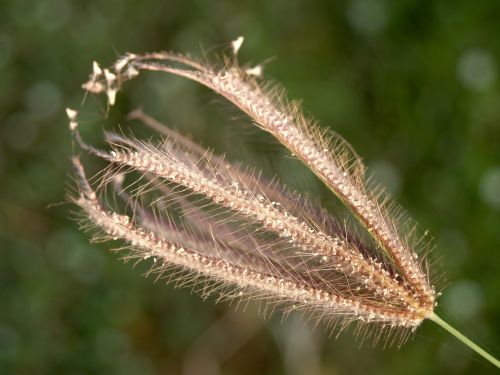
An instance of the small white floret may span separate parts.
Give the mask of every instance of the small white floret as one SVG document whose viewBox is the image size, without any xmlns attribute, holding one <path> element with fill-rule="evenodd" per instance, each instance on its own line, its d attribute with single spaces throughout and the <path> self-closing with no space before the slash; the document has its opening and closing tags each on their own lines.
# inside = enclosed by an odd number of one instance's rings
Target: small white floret
<svg viewBox="0 0 500 375">
<path fill-rule="evenodd" d="M 115 89 L 108 89 L 106 92 L 108 98 L 108 102 L 110 106 L 112 106 L 114 105 L 116 100 L 116 96 L 117 90 Z"/>
<path fill-rule="evenodd" d="M 66 108 L 66 112 L 67 116 L 70 121 L 74 121 L 75 120 L 78 113 L 77 111 L 70 108 Z"/>
<path fill-rule="evenodd" d="M 132 78 L 138 75 L 139 74 L 138 70 L 131 65 L 130 64 L 127 68 L 125 75 L 129 78 Z"/>
<path fill-rule="evenodd" d="M 243 36 L 239 36 L 237 39 L 231 42 L 232 47 L 233 51 L 234 54 L 237 55 L 239 50 L 241 47 L 244 41 L 244 37 Z"/>
<path fill-rule="evenodd" d="M 262 75 L 263 69 L 262 65 L 256 65 L 255 67 L 244 70 L 247 75 L 257 76 L 255 77 L 261 77 Z"/>
<path fill-rule="evenodd" d="M 93 65 L 92 63 L 93 69 L 93 76 L 96 77 L 100 76 L 102 74 L 102 70 L 99 65 L 96 61 L 93 61 Z"/>
<path fill-rule="evenodd" d="M 112 83 L 116 80 L 116 75 L 108 70 L 109 69 L 104 69 L 104 75 L 108 84 L 108 85 Z"/>
<path fill-rule="evenodd" d="M 128 56 L 123 58 L 122 58 L 118 60 L 115 64 L 115 69 L 118 73 L 119 72 L 128 64 L 129 60 Z"/>
</svg>

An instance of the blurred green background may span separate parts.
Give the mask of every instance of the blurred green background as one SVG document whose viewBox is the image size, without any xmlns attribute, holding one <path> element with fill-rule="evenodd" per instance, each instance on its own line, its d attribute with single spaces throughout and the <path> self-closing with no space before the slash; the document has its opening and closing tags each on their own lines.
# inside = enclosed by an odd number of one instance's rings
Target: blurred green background
<svg viewBox="0 0 500 375">
<path fill-rule="evenodd" d="M 79 107 L 83 97 L 80 85 L 87 79 L 93 60 L 110 65 L 119 53 L 169 49 L 200 56 L 242 35 L 247 37 L 240 54 L 241 62 L 266 62 L 265 75 L 283 83 L 293 99 L 302 99 L 306 110 L 350 141 L 372 170 L 423 228 L 429 228 L 442 261 L 437 273 L 446 275 L 445 291 L 439 302 L 438 313 L 493 353 L 500 354 L 500 90 L 498 77 L 500 56 L 500 2 L 486 0 L 443 2 L 408 0 L 393 2 L 378 0 L 323 1 L 315 0 L 244 1 L 151 1 L 1 0 L 0 13 L 0 373 L 5 374 L 394 374 L 491 373 L 495 370 L 435 326 L 426 322 L 402 349 L 360 346 L 348 330 L 335 341 L 321 327 L 314 329 L 293 315 L 282 323 L 279 316 L 264 320 L 258 317 L 255 305 L 243 311 L 192 296 L 190 292 L 142 277 L 147 264 L 133 268 L 106 250 L 110 245 L 92 245 L 70 217 L 71 206 L 65 203 L 72 150 L 64 107 Z M 97 140 L 102 126 L 110 122 L 125 124 L 119 116 L 140 105 L 150 114 L 186 133 L 202 144 L 280 176 L 287 183 L 327 204 L 331 199 L 317 181 L 299 169 L 271 139 L 251 127 L 243 116 L 195 84 L 149 73 L 138 82 L 127 84 L 109 121 L 103 121 L 103 102 L 90 97 L 83 112 L 90 125 L 84 129 L 85 136 Z"/>
</svg>

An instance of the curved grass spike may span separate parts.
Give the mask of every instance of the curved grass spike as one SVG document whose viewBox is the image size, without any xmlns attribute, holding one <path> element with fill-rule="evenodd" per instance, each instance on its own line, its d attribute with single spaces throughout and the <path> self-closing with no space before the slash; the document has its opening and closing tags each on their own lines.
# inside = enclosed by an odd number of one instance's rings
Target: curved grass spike
<svg viewBox="0 0 500 375">
<path fill-rule="evenodd" d="M 129 251 L 125 258 L 156 259 L 152 270 L 180 285 L 190 285 L 204 296 L 214 293 L 224 299 L 263 300 L 272 312 L 277 305 L 286 313 L 295 310 L 303 310 L 330 326 L 338 324 L 340 329 L 357 321 L 360 335 L 370 334 L 369 327 L 377 327 L 375 341 L 385 333 L 399 344 L 426 319 L 434 321 L 499 368 L 497 360 L 446 323 L 434 313 L 436 293 L 429 279 L 427 260 L 418 258 L 420 240 L 412 241 L 414 225 L 397 217 L 398 208 L 388 196 L 371 188 L 365 179 L 365 167 L 350 145 L 339 136 L 321 129 L 314 121 L 304 116 L 298 105 L 287 100 L 283 89 L 260 81 L 261 67 L 239 67 L 236 57 L 244 38 L 232 42 L 233 55 L 223 57 L 219 63 L 202 62 L 185 55 L 166 52 L 139 55 L 127 54 L 109 68 L 103 69 L 95 62 L 90 79 L 82 86 L 87 92 L 106 93 L 109 105 L 113 105 L 124 82 L 138 76 L 143 71 L 159 71 L 186 78 L 204 85 L 228 100 L 249 116 L 255 124 L 272 135 L 313 171 L 363 225 L 374 243 L 365 243 L 352 231 L 303 197 L 244 168 L 232 164 L 139 111 L 133 112 L 129 118 L 140 120 L 164 137 L 158 144 L 111 133 L 106 134 L 107 150 L 100 150 L 84 142 L 78 131 L 77 112 L 69 109 L 70 128 L 81 148 L 109 163 L 109 167 L 95 178 L 96 188 L 92 187 L 78 158 L 73 158 L 80 192 L 71 199 L 83 210 L 82 226 L 97 229 L 99 239 L 122 239 Z M 110 198 L 107 185 L 114 185 Z"/>
</svg>

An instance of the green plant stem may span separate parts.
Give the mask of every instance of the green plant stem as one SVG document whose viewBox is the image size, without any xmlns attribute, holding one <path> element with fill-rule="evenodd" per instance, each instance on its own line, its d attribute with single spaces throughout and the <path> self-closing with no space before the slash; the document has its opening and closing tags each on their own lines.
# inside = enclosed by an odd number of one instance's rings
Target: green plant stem
<svg viewBox="0 0 500 375">
<path fill-rule="evenodd" d="M 487 352 L 465 336 L 453 327 L 439 317 L 434 313 L 428 318 L 437 324 L 450 333 L 481 356 L 486 359 L 498 368 L 500 368 L 500 361 Z"/>
</svg>

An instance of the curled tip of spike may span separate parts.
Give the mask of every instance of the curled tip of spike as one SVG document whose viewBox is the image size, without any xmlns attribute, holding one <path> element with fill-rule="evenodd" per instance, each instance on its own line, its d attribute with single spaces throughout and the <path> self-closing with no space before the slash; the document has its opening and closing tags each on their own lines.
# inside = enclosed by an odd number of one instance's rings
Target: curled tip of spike
<svg viewBox="0 0 500 375">
<path fill-rule="evenodd" d="M 239 36 L 236 40 L 232 41 L 231 44 L 233 51 L 234 55 L 237 55 L 239 50 L 241 47 L 244 41 L 244 37 L 243 36 Z"/>
</svg>

